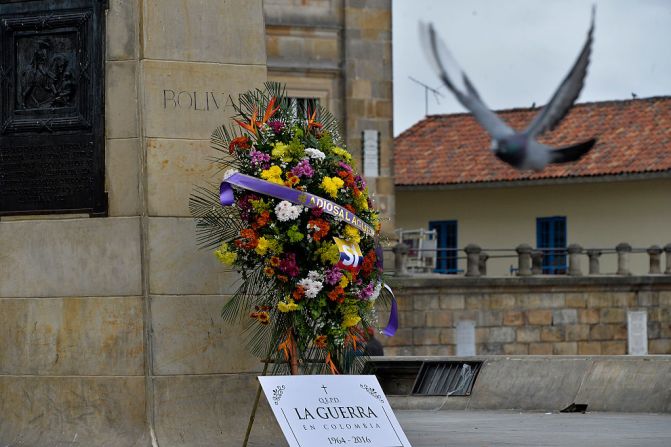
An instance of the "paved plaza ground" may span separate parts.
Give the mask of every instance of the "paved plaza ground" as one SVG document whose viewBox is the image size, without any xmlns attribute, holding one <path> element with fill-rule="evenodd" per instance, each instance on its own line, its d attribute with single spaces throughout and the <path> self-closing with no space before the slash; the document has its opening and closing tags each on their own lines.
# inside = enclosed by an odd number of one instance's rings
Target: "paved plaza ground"
<svg viewBox="0 0 671 447">
<path fill-rule="evenodd" d="M 589 413 L 529 413 L 494 411 L 421 411 L 397 410 L 395 413 L 413 447 L 505 446 L 527 446 L 616 447 L 654 446 L 665 447 L 671 446 L 671 414 Z"/>
</svg>

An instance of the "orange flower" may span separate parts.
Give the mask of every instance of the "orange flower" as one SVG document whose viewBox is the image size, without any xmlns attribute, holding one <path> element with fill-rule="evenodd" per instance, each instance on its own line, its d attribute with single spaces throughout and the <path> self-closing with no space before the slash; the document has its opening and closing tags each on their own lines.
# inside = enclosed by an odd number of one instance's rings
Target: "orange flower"
<svg viewBox="0 0 671 447">
<path fill-rule="evenodd" d="M 276 278 L 282 282 L 286 283 L 287 281 L 288 283 L 288 277 L 285 275 L 277 275 Z"/>
<path fill-rule="evenodd" d="M 242 136 L 240 137 L 234 138 L 229 144 L 229 153 L 231 153 L 232 154 L 236 147 L 237 148 L 244 149 L 248 149 L 251 147 L 250 140 L 247 136 Z"/>
<path fill-rule="evenodd" d="M 268 312 L 264 310 L 258 311 L 260 306 L 256 306 L 257 312 L 254 312 L 250 313 L 250 317 L 257 320 L 261 324 L 265 325 L 269 324 L 270 318 L 270 316 Z M 265 309 L 268 306 L 263 306 L 261 307 Z"/>
<path fill-rule="evenodd" d="M 245 249 L 254 249 L 258 244 L 258 237 L 255 231 L 251 228 L 247 228 L 240 231 L 241 239 L 236 239 L 235 244 L 239 247 Z"/>
<path fill-rule="evenodd" d="M 261 324 L 265 325 L 269 324 L 270 318 L 269 313 L 264 311 L 258 313 L 257 319 Z"/>
<path fill-rule="evenodd" d="M 235 122 L 243 128 L 254 134 L 258 136 L 257 129 L 261 127 L 279 110 L 279 106 L 273 109 L 276 98 L 272 97 L 267 106 L 261 121 L 257 121 L 258 112 L 259 111 L 255 109 L 250 119 L 249 123 L 245 123 L 234 119 Z"/>
<path fill-rule="evenodd" d="M 317 129 L 321 129 L 323 126 L 323 124 L 317 121 L 316 120 L 316 108 L 312 113 L 311 115 L 309 111 L 308 112 L 308 131 L 313 128 Z"/>
<path fill-rule="evenodd" d="M 340 304 L 344 302 L 345 297 L 345 293 L 343 288 L 340 286 L 336 286 L 332 291 L 328 293 L 328 298 L 332 301 L 336 302 Z"/>
<path fill-rule="evenodd" d="M 344 342 L 345 347 L 346 346 L 351 343 L 353 350 L 357 351 L 357 342 L 360 341 L 356 334 L 351 331 L 350 332 L 350 333 L 346 335 Z"/>
<path fill-rule="evenodd" d="M 274 270 L 272 267 L 266 266 L 264 269 L 264 273 L 265 275 L 270 277 L 273 276 L 274 272 Z"/>
<path fill-rule="evenodd" d="M 294 291 L 292 293 L 292 297 L 293 297 L 295 301 L 299 301 L 303 298 L 305 294 L 305 290 L 303 286 L 298 285 Z"/>
<path fill-rule="evenodd" d="M 270 263 L 272 267 L 279 267 L 280 263 L 280 261 L 279 257 L 275 256 L 274 256 L 270 258 Z"/>
<path fill-rule="evenodd" d="M 330 225 L 325 219 L 318 218 L 308 220 L 307 228 L 309 232 L 311 232 L 313 239 L 318 242 L 326 236 L 327 236 L 330 230 Z"/>
<path fill-rule="evenodd" d="M 236 119 L 234 119 L 235 122 L 243 128 L 247 130 L 255 135 L 257 135 L 256 126 L 257 121 L 256 120 L 258 111 L 255 109 L 250 119 L 250 123 L 245 123 Z"/>
<path fill-rule="evenodd" d="M 254 227 L 258 229 L 264 227 L 269 222 L 270 218 L 270 212 L 266 210 L 264 210 L 257 218 Z"/>
<path fill-rule="evenodd" d="M 325 335 L 318 335 L 314 340 L 314 346 L 320 349 L 325 349 L 327 345 L 327 336 Z"/>
<path fill-rule="evenodd" d="M 289 187 L 293 187 L 299 183 L 300 182 L 300 178 L 296 176 L 291 172 L 290 171 L 286 173 L 286 178 L 288 179 L 284 182 L 285 186 Z"/>
</svg>

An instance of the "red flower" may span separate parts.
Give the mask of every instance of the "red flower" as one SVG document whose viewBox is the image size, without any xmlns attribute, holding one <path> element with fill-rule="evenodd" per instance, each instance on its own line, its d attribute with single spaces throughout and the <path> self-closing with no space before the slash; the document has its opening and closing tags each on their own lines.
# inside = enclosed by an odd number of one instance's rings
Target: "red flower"
<svg viewBox="0 0 671 447">
<path fill-rule="evenodd" d="M 377 257 L 374 250 L 370 250 L 364 258 L 362 266 L 362 271 L 365 276 L 369 276 L 372 272 L 375 266 L 376 261 Z"/>
<path fill-rule="evenodd" d="M 246 136 L 243 136 L 235 138 L 229 143 L 229 153 L 233 153 L 236 148 L 244 149 L 248 149 L 251 147 L 251 143 L 250 139 Z"/>
</svg>

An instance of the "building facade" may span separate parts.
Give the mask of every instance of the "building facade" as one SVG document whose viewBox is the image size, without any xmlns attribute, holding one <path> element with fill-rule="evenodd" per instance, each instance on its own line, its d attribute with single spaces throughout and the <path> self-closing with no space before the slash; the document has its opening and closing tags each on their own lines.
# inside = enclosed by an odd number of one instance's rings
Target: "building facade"
<svg viewBox="0 0 671 447">
<path fill-rule="evenodd" d="M 487 275 L 508 276 L 516 274 L 517 256 L 514 249 L 522 243 L 544 252 L 543 274 L 566 273 L 567 265 L 566 248 L 572 244 L 579 244 L 585 251 L 583 269 L 587 273 L 587 248 L 600 250 L 600 273 L 614 273 L 617 269 L 616 245 L 624 242 L 632 247 L 630 270 L 637 275 L 647 273 L 649 268 L 648 247 L 663 247 L 671 241 L 671 150 L 671 97 L 578 104 L 558 128 L 542 141 L 557 147 L 594 137 L 599 139 L 594 149 L 578 162 L 550 167 L 540 173 L 517 172 L 490 154 L 488 137 L 469 115 L 462 114 L 428 117 L 397 137 L 395 149 L 397 200 L 397 227 L 405 229 L 436 229 L 443 232 L 436 245 L 444 250 L 435 270 L 445 273 L 460 273 L 465 269 L 464 246 L 476 244 L 489 254 Z M 500 116 L 516 128 L 523 128 L 537 111 L 524 108 L 500 112 Z"/>
</svg>

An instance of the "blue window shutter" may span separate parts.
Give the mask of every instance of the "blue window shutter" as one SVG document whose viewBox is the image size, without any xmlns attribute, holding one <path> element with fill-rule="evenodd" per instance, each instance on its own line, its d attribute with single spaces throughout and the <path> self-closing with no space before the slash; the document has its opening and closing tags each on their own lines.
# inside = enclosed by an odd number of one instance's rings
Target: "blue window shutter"
<svg viewBox="0 0 671 447">
<path fill-rule="evenodd" d="M 457 263 L 458 251 L 457 224 L 457 220 L 449 220 L 447 221 L 433 221 L 429 222 L 429 230 L 436 230 L 437 244 L 436 268 L 433 272 L 440 273 L 454 274 L 458 273 Z"/>
<path fill-rule="evenodd" d="M 566 251 L 567 243 L 566 228 L 566 216 L 553 216 L 551 217 L 539 217 L 536 221 L 536 230 L 537 248 L 543 251 L 543 273 L 548 274 L 562 274 L 566 273 L 567 266 Z"/>
</svg>

